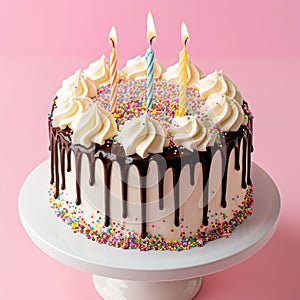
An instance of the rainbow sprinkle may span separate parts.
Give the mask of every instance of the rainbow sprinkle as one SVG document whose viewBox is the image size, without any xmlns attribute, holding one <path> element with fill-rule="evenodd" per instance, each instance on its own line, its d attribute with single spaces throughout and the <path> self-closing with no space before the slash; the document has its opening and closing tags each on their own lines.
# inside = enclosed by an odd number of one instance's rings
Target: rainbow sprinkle
<svg viewBox="0 0 300 300">
<path fill-rule="evenodd" d="M 244 222 L 252 213 L 253 197 L 253 186 L 248 186 L 245 197 L 242 203 L 234 213 L 233 218 L 227 221 L 227 214 L 221 213 L 225 221 L 221 222 L 216 221 L 210 230 L 204 232 L 203 228 L 199 228 L 196 233 L 188 232 L 188 235 L 182 231 L 180 236 L 180 240 L 172 241 L 164 239 L 160 234 L 154 235 L 149 235 L 143 239 L 140 235 L 135 232 L 127 230 L 123 233 L 125 228 L 123 224 L 115 221 L 110 228 L 100 224 L 100 220 L 96 218 L 90 223 L 85 220 L 82 210 L 72 202 L 67 199 L 67 196 L 62 191 L 57 199 L 54 198 L 55 184 L 50 187 L 49 194 L 49 201 L 56 216 L 69 226 L 73 232 L 82 234 L 88 239 L 96 242 L 100 244 L 104 244 L 118 248 L 127 249 L 138 249 L 142 251 L 155 250 L 161 250 L 178 251 L 187 250 L 194 247 L 201 247 L 210 241 L 216 240 L 223 237 L 228 238 L 237 226 Z"/>
<path fill-rule="evenodd" d="M 150 116 L 162 124 L 168 132 L 175 114 L 178 109 L 179 95 L 179 84 L 175 83 L 170 83 L 163 79 L 154 79 L 154 83 L 153 100 L 151 108 L 147 111 L 146 106 L 147 98 L 146 79 L 132 80 L 123 79 L 118 86 L 118 98 L 114 115 L 119 131 L 126 121 L 139 117 L 147 112 Z M 200 114 L 200 109 L 205 103 L 201 97 L 197 88 L 191 87 L 193 88 L 187 88 L 187 100 L 186 115 L 196 115 L 208 124 L 209 132 L 217 137 L 215 142 L 219 145 L 222 145 L 223 141 L 223 135 L 214 123 L 209 119 L 207 115 Z M 97 100 L 105 109 L 110 110 L 110 86 L 102 86 L 98 92 Z M 172 144 L 173 141 L 172 136 L 169 136 Z"/>
</svg>

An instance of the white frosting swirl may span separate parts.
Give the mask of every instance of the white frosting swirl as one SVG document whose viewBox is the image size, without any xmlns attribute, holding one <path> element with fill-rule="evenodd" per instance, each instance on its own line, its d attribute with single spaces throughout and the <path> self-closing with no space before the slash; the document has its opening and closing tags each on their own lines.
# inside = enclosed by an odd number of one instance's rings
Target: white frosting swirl
<svg viewBox="0 0 300 300">
<path fill-rule="evenodd" d="M 93 82 L 98 86 L 96 87 L 105 86 L 109 84 L 110 84 L 110 71 L 108 62 L 105 56 L 103 54 L 102 57 L 98 60 L 90 64 L 89 66 L 84 72 L 89 78 L 93 80 Z"/>
<path fill-rule="evenodd" d="M 190 87 L 200 80 L 200 79 L 204 77 L 203 72 L 195 65 L 190 61 L 188 61 L 187 68 L 187 86 Z M 180 82 L 179 73 L 179 63 L 177 63 L 172 66 L 168 67 L 166 71 L 162 76 L 162 78 L 168 81 L 178 83 Z"/>
<path fill-rule="evenodd" d="M 57 98 L 55 102 L 56 106 L 53 112 L 53 125 L 54 127 L 58 127 L 62 129 L 64 129 L 72 123 L 72 122 L 78 115 L 86 110 L 89 104 L 93 103 L 92 99 L 87 97 L 80 97 L 73 95 L 71 97 L 65 98 Z"/>
<path fill-rule="evenodd" d="M 248 121 L 248 117 L 245 115 L 241 106 L 237 101 L 226 96 L 216 95 L 212 95 L 206 100 L 205 105 L 201 107 L 201 112 L 209 117 L 218 128 L 225 132 L 233 131 L 237 131 L 241 125 L 246 125 Z"/>
<path fill-rule="evenodd" d="M 191 151 L 195 150 L 200 151 L 206 151 L 206 147 L 213 145 L 215 140 L 215 134 L 209 132 L 208 125 L 202 121 L 196 116 L 178 116 L 173 119 L 172 124 L 169 131 L 173 134 L 174 138 L 174 143 L 178 146 L 183 146 L 187 149 Z"/>
<path fill-rule="evenodd" d="M 147 64 L 145 58 L 145 57 L 138 56 L 136 57 L 128 60 L 125 67 L 120 71 L 120 75 L 121 79 L 125 79 L 124 78 L 132 80 L 144 79 L 147 75 Z M 154 59 L 154 73 L 153 77 L 156 78 L 161 78 L 162 75 L 164 71 L 164 68 L 162 64 L 156 59 Z"/>
<path fill-rule="evenodd" d="M 167 133 L 165 127 L 157 121 L 151 118 L 146 114 L 145 114 L 140 117 L 126 122 L 118 136 L 118 140 L 123 146 L 126 155 L 138 154 L 141 158 L 145 158 L 151 153 L 163 153 L 163 148 L 169 146 L 169 141 L 167 137 Z"/>
<path fill-rule="evenodd" d="M 59 89 L 56 94 L 58 98 L 66 98 L 72 96 L 73 94 L 80 97 L 87 97 L 91 98 L 96 97 L 97 93 L 97 88 L 93 81 L 84 74 L 80 71 L 82 70 L 78 70 L 72 75 L 66 79 L 62 82 L 62 88 Z"/>
<path fill-rule="evenodd" d="M 111 138 L 117 134 L 117 127 L 114 119 L 112 115 L 106 110 L 100 107 L 97 102 L 91 105 L 86 111 L 81 114 L 72 122 L 70 127 L 73 129 L 72 141 L 74 145 L 79 144 L 84 146 L 88 148 L 93 144 L 91 143 L 96 143 L 100 145 L 104 144 L 106 140 Z"/>
<path fill-rule="evenodd" d="M 225 95 L 236 100 L 241 104 L 242 104 L 242 97 L 240 92 L 237 86 L 225 75 L 220 70 L 219 73 L 216 69 L 216 71 L 208 75 L 202 79 L 198 81 L 195 85 L 198 89 L 202 98 L 205 99 L 212 95 Z"/>
</svg>

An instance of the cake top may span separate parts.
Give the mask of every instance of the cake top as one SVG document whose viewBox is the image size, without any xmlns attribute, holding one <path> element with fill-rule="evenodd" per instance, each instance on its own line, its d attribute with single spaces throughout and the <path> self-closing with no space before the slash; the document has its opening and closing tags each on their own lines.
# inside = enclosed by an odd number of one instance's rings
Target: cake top
<svg viewBox="0 0 300 300">
<path fill-rule="evenodd" d="M 221 71 L 215 71 L 205 76 L 203 72 L 188 59 L 187 66 L 187 72 L 185 92 L 186 100 L 184 115 L 178 115 L 180 96 L 180 68 L 178 63 L 166 69 L 157 59 L 153 60 L 153 84 L 152 105 L 147 109 L 148 84 L 147 71 L 147 63 L 145 57 L 138 56 L 128 61 L 123 69 L 117 73 L 117 79 L 115 87 L 111 83 L 110 66 L 104 54 L 99 60 L 90 64 L 85 71 L 78 70 L 62 82 L 62 87 L 57 91 L 53 113 L 53 126 L 60 129 L 70 128 L 72 143 L 89 148 L 95 143 L 103 145 L 107 139 L 112 139 L 122 144 L 126 155 L 138 154 L 142 159 L 153 153 L 162 153 L 164 147 L 173 146 L 182 146 L 191 151 L 205 151 L 206 147 L 221 143 L 222 133 L 236 131 L 242 126 L 248 124 L 248 119 L 252 117 L 238 87 Z M 111 101 L 113 88 L 117 94 L 115 108 L 111 113 Z"/>
</svg>

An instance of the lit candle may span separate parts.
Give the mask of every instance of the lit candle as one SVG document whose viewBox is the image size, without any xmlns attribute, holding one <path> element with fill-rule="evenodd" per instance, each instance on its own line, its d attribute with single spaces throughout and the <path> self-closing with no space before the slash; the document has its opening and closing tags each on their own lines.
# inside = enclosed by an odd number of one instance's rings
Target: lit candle
<svg viewBox="0 0 300 300">
<path fill-rule="evenodd" d="M 112 50 L 110 54 L 110 80 L 111 86 L 110 105 L 111 110 L 112 114 L 114 112 L 116 108 L 117 98 L 117 57 L 115 48 L 117 41 L 117 37 L 115 28 L 114 25 L 111 29 L 109 36 L 109 40 L 112 44 Z"/>
<path fill-rule="evenodd" d="M 147 21 L 147 41 L 148 41 L 150 45 L 146 53 L 145 58 L 147 65 L 147 100 L 146 107 L 147 111 L 152 107 L 153 93 L 153 84 L 154 64 L 154 53 L 152 47 L 152 43 L 154 38 L 156 38 L 156 34 L 155 27 L 153 19 L 151 12 L 148 12 Z"/>
<path fill-rule="evenodd" d="M 183 45 L 183 49 L 179 53 L 179 107 L 177 115 L 182 116 L 186 115 L 185 114 L 186 100 L 187 80 L 187 71 L 188 55 L 186 49 L 186 45 L 189 38 L 189 34 L 186 26 L 184 22 L 182 22 L 181 29 L 181 34 Z"/>
</svg>

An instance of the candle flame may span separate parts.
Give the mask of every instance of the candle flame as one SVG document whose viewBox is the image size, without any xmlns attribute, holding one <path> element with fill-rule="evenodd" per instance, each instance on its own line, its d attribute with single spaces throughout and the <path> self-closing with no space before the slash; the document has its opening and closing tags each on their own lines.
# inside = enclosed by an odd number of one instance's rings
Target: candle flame
<svg viewBox="0 0 300 300">
<path fill-rule="evenodd" d="M 156 38 L 156 33 L 154 21 L 152 15 L 150 11 L 148 12 L 147 21 L 147 41 L 149 42 L 154 38 Z"/>
<path fill-rule="evenodd" d="M 112 44 L 114 48 L 115 46 L 115 45 L 117 42 L 117 37 L 116 30 L 114 26 L 113 25 L 110 31 L 109 38 L 109 40 Z"/>
<path fill-rule="evenodd" d="M 182 21 L 181 28 L 181 32 L 182 42 L 185 46 L 187 42 L 190 37 L 188 31 L 186 24 L 183 22 Z"/>
</svg>

